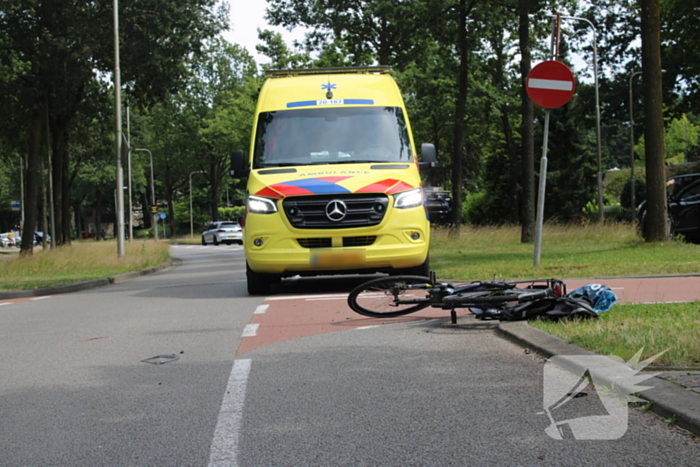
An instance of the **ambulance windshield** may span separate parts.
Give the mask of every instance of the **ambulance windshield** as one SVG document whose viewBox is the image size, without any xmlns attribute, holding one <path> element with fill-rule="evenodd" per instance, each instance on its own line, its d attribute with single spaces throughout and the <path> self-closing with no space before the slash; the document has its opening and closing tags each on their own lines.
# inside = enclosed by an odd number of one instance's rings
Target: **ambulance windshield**
<svg viewBox="0 0 700 467">
<path fill-rule="evenodd" d="M 295 166 L 300 165 L 400 162 L 409 163 L 413 162 L 408 133 L 403 113 L 399 107 L 318 107 L 307 109 L 295 109 L 261 113 L 258 120 L 255 143 L 254 168 Z"/>
</svg>

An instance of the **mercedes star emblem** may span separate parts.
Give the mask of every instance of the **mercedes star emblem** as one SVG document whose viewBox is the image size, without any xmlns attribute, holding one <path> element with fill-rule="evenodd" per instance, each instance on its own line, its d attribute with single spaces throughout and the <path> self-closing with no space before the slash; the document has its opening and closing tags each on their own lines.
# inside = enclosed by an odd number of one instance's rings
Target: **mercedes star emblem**
<svg viewBox="0 0 700 467">
<path fill-rule="evenodd" d="M 331 201 L 326 205 L 325 212 L 327 217 L 332 221 L 337 222 L 343 220 L 346 216 L 347 212 L 347 208 L 346 204 L 342 201 L 337 199 Z"/>
</svg>

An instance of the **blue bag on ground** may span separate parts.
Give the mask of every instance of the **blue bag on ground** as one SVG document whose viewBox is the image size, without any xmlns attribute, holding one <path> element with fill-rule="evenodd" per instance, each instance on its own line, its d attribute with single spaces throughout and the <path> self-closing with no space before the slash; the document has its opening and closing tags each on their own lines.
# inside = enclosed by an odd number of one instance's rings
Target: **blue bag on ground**
<svg viewBox="0 0 700 467">
<path fill-rule="evenodd" d="M 607 286 L 600 284 L 588 284 L 577 289 L 567 294 L 567 297 L 576 298 L 588 298 L 592 303 L 594 311 L 599 314 L 608 310 L 616 303 L 617 298 L 614 292 Z"/>
</svg>

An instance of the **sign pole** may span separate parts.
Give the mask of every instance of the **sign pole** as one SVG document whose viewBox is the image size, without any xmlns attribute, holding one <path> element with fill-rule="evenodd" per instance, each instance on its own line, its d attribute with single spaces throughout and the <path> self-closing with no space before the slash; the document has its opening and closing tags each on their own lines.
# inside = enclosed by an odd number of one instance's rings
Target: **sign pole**
<svg viewBox="0 0 700 467">
<path fill-rule="evenodd" d="M 536 268 L 540 263 L 543 226 L 544 208 L 546 187 L 547 167 L 548 161 L 547 157 L 548 145 L 548 136 L 550 116 L 550 108 L 547 107 L 545 113 L 542 154 L 540 166 L 539 187 L 536 217 L 536 230 L 535 247 L 533 264 Z M 559 51 L 560 25 L 561 20 L 559 13 L 557 13 L 552 35 L 552 49 L 553 61 L 557 62 Z"/>
<path fill-rule="evenodd" d="M 550 116 L 550 108 L 545 111 L 544 133 L 543 140 L 543 147 L 540 168 L 540 178 L 537 207 L 536 220 L 536 236 L 535 241 L 534 264 L 535 267 L 539 266 L 540 262 L 543 224 L 544 208 L 546 184 L 547 165 L 548 161 L 547 157 L 548 143 L 548 135 Z"/>
</svg>

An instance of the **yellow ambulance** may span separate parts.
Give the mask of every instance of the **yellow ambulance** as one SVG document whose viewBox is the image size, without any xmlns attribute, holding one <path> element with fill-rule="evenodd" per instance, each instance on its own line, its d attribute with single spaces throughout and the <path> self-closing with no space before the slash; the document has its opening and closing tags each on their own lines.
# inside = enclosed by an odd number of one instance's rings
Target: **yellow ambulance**
<svg viewBox="0 0 700 467">
<path fill-rule="evenodd" d="M 249 152 L 236 151 L 232 158 L 231 175 L 237 178 L 248 177 L 244 237 L 248 293 L 255 295 L 268 293 L 270 285 L 288 276 L 386 272 L 390 274 L 428 275 L 430 227 L 425 208 L 419 168 L 436 166 L 435 147 L 431 144 L 422 144 L 419 163 L 406 110 L 399 88 L 386 67 L 362 67 L 271 71 L 259 94 Z"/>
</svg>

